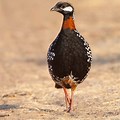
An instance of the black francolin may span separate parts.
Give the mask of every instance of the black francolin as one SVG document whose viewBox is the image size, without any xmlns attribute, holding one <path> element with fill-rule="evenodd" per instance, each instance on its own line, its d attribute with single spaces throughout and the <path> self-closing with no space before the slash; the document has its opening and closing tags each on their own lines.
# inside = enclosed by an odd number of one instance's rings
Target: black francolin
<svg viewBox="0 0 120 120">
<path fill-rule="evenodd" d="M 89 72 L 91 65 L 92 57 L 91 50 L 88 43 L 85 40 L 82 36 L 76 29 L 75 27 L 74 20 L 73 16 L 74 10 L 73 6 L 70 3 L 66 2 L 59 2 L 50 10 L 52 11 L 56 11 L 64 15 L 62 27 L 60 32 L 56 38 L 50 46 L 48 51 L 47 58 L 48 65 L 50 74 L 55 83 L 55 87 L 58 88 L 63 88 L 65 95 L 66 107 L 68 112 L 70 112 L 73 108 L 73 95 L 76 88 L 78 84 L 82 82 L 86 77 L 88 72 Z M 69 88 L 71 89 L 71 96 L 69 96 L 66 89 L 70 89 Z"/>
</svg>

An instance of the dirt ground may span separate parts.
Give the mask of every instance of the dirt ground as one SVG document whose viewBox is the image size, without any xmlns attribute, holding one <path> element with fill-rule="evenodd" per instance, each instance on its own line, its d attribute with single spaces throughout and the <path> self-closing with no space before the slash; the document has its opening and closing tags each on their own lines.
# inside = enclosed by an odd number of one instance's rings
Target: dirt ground
<svg viewBox="0 0 120 120">
<path fill-rule="evenodd" d="M 93 61 L 92 68 L 89 75 L 83 83 L 79 85 L 75 93 L 74 112 L 69 114 L 64 111 L 65 109 L 64 94 L 62 89 L 55 89 L 54 84 L 48 72 L 46 58 L 47 50 L 50 44 L 54 39 L 57 35 L 60 29 L 62 21 L 62 16 L 55 12 L 50 12 L 50 8 L 59 0 L 0 0 L 0 120 L 120 120 L 120 13 L 120 0 L 67 0 L 74 5 L 75 9 L 75 17 L 76 27 L 80 33 L 84 36 L 89 43 L 91 47 L 93 54 Z"/>
</svg>

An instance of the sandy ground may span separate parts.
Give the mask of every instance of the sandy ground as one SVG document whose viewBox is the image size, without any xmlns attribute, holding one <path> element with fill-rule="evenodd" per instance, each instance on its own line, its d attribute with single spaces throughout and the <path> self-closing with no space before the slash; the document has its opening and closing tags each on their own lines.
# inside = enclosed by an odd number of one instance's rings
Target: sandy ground
<svg viewBox="0 0 120 120">
<path fill-rule="evenodd" d="M 58 1 L 56 0 L 11 0 L 0 0 L 0 120 L 120 120 L 120 13 L 119 15 L 120 7 L 120 0 L 69 0 L 74 6 L 76 10 L 75 15 L 76 23 L 76 27 L 87 40 L 92 48 L 93 56 L 93 61 L 92 68 L 86 80 L 81 84 L 78 87 L 75 94 L 75 110 L 71 114 L 64 112 L 65 109 L 64 94 L 62 89 L 59 90 L 54 88 L 54 82 L 52 81 L 47 69 L 46 56 L 48 47 L 57 35 L 60 29 L 61 24 L 62 20 L 62 16 L 57 13 L 49 11 L 52 6 Z"/>
</svg>

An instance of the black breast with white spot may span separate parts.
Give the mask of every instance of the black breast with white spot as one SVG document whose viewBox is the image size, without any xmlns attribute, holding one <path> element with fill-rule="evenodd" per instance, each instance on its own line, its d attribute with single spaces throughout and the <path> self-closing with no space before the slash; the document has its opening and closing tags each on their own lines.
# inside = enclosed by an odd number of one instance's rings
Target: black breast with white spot
<svg viewBox="0 0 120 120">
<path fill-rule="evenodd" d="M 76 31 L 64 30 L 66 31 L 61 31 L 59 35 L 56 39 L 50 46 L 50 47 L 48 51 L 47 59 L 48 63 L 49 71 L 51 75 L 53 80 L 58 83 L 62 80 L 67 76 L 68 76 L 74 80 L 75 82 L 79 83 L 83 81 L 87 75 L 87 74 L 90 69 L 92 58 L 92 56 L 90 48 L 88 44 L 82 36 L 75 30 Z"/>
<path fill-rule="evenodd" d="M 52 43 L 49 48 L 47 55 L 47 59 L 49 72 L 51 76 L 54 81 L 59 81 L 60 78 L 53 73 L 54 69 L 53 68 L 54 63 L 56 54 L 55 50 L 56 51 L 55 47 L 56 49 L 56 45 L 59 37 L 59 35 Z"/>
<path fill-rule="evenodd" d="M 77 30 L 74 30 L 75 33 L 77 37 L 79 37 L 80 40 L 83 41 L 84 47 L 86 50 L 87 58 L 88 56 L 87 62 L 90 62 L 91 64 L 92 58 L 92 53 L 89 45 L 85 39 L 84 39 L 82 35 L 81 36 Z"/>
</svg>

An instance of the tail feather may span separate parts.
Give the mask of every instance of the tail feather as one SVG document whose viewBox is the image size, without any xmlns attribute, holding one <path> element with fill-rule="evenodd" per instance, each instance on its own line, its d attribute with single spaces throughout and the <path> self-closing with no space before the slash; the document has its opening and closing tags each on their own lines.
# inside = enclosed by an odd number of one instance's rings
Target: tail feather
<svg viewBox="0 0 120 120">
<path fill-rule="evenodd" d="M 68 89 L 70 89 L 72 87 L 68 84 L 64 84 L 64 87 Z M 63 87 L 61 86 L 56 83 L 55 84 L 55 88 L 59 88 L 58 89 Z"/>
</svg>

